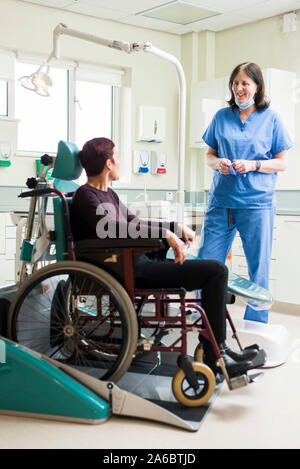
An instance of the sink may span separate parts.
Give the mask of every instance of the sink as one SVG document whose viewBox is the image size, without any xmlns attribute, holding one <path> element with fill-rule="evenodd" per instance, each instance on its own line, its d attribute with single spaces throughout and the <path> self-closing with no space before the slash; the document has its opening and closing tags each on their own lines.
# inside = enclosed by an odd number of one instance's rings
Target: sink
<svg viewBox="0 0 300 469">
<path fill-rule="evenodd" d="M 147 219 L 165 219 L 169 220 L 171 216 L 171 210 L 172 206 L 169 201 L 161 200 L 154 201 L 146 201 L 148 202 L 142 201 L 134 202 L 127 204 L 130 211 L 140 218 Z"/>
</svg>

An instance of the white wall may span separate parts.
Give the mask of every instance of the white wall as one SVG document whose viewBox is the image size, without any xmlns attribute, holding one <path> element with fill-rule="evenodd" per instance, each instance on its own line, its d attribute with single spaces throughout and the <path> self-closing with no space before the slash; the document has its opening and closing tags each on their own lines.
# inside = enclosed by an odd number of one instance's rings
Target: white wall
<svg viewBox="0 0 300 469">
<path fill-rule="evenodd" d="M 178 118 L 178 82 L 174 66 L 155 56 L 141 52 L 130 55 L 94 44 L 68 37 L 61 37 L 61 56 L 66 59 L 79 60 L 119 68 L 126 70 L 126 85 L 132 86 L 132 141 L 133 149 L 145 149 L 162 151 L 167 153 L 168 161 L 168 174 L 162 177 L 147 175 L 147 186 L 153 188 L 167 188 L 176 189 L 177 185 Z M 97 35 L 129 42 L 147 41 L 181 59 L 181 40 L 179 36 L 144 29 L 41 6 L 20 2 L 16 0 L 0 0 L 0 47 L 23 52 L 43 55 L 47 58 L 52 48 L 52 31 L 58 23 L 62 22 L 71 28 Z M 166 139 L 162 144 L 136 143 L 136 121 L 137 107 L 141 104 L 145 105 L 162 106 L 166 108 Z M 11 168 L 0 168 L 0 185 L 24 185 L 27 178 L 34 175 L 34 159 L 22 157 L 13 157 Z M 131 187 L 143 187 L 143 178 L 137 175 L 131 175 Z M 5 139 L 6 130 L 2 129 L 0 139 Z"/>
</svg>

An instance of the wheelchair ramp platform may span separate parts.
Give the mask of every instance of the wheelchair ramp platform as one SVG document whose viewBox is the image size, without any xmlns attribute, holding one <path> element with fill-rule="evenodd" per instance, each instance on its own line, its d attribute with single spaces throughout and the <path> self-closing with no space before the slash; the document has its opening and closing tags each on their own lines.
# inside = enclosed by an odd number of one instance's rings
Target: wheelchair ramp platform
<svg viewBox="0 0 300 469">
<path fill-rule="evenodd" d="M 194 432 L 198 430 L 206 414 L 217 396 L 221 383 L 217 384 L 215 392 L 206 404 L 200 407 L 189 408 L 184 406 L 177 401 L 173 395 L 172 390 L 172 378 L 177 368 L 176 366 L 162 365 L 156 367 L 153 363 L 143 362 L 137 362 L 132 364 L 128 371 L 116 384 L 98 380 L 99 369 L 94 368 L 70 367 L 57 362 L 57 366 L 107 401 L 111 401 L 112 414 L 118 416 L 131 417 L 143 420 L 150 420 L 177 427 Z"/>
<path fill-rule="evenodd" d="M 137 362 L 132 365 L 129 370 L 121 379 L 118 383 L 118 386 L 135 394 L 156 405 L 156 411 L 162 416 L 162 411 L 166 411 L 187 425 L 187 429 L 191 431 L 197 431 L 200 427 L 206 415 L 217 396 L 222 383 L 217 384 L 213 395 L 206 404 L 199 407 L 185 407 L 176 400 L 172 392 L 172 379 L 177 369 L 177 366 L 169 365 L 160 365 L 153 370 L 153 364 L 141 362 Z M 163 419 L 158 418 L 161 422 L 166 423 Z"/>
<path fill-rule="evenodd" d="M 139 362 L 132 365 L 127 373 L 116 384 L 96 379 L 100 369 L 68 366 L 45 357 L 46 360 L 50 361 L 106 401 L 110 402 L 112 415 L 124 417 L 130 417 L 145 420 L 150 420 L 177 427 L 189 431 L 196 432 L 199 428 L 206 414 L 216 397 L 221 384 L 218 384 L 214 394 L 206 404 L 200 407 L 188 408 L 177 402 L 172 393 L 172 377 L 176 370 L 175 366 L 161 366 L 157 367 L 153 371 L 153 363 L 145 363 Z"/>
</svg>

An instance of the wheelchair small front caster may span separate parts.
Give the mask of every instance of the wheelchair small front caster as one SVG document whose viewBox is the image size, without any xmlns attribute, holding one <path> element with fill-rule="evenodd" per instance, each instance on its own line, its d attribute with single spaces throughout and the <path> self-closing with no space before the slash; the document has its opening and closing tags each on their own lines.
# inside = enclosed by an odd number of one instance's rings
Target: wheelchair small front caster
<svg viewBox="0 0 300 469">
<path fill-rule="evenodd" d="M 188 407 L 197 407 L 206 403 L 210 398 L 214 392 L 216 384 L 215 376 L 211 369 L 205 364 L 193 361 L 192 358 L 186 355 L 180 355 L 178 358 L 178 364 L 179 368 L 175 374 L 172 381 L 172 388 L 175 398 L 182 404 Z"/>
</svg>

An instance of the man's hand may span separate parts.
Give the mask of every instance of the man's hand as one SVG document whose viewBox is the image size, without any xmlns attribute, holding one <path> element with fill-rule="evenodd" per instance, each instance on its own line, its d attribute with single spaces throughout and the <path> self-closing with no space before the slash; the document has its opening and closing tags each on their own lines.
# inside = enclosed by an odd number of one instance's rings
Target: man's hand
<svg viewBox="0 0 300 469">
<path fill-rule="evenodd" d="M 177 226 L 178 228 L 178 232 L 181 234 L 181 238 L 185 240 L 188 245 L 188 247 L 191 247 L 195 239 L 195 232 L 188 227 L 180 223 L 178 223 Z"/>
<path fill-rule="evenodd" d="M 167 235 L 166 239 L 169 245 L 173 250 L 174 254 L 174 261 L 175 263 L 179 262 L 181 265 L 184 261 L 186 256 L 186 247 L 185 243 L 178 238 L 175 234 L 168 230 L 167 231 Z"/>
</svg>

